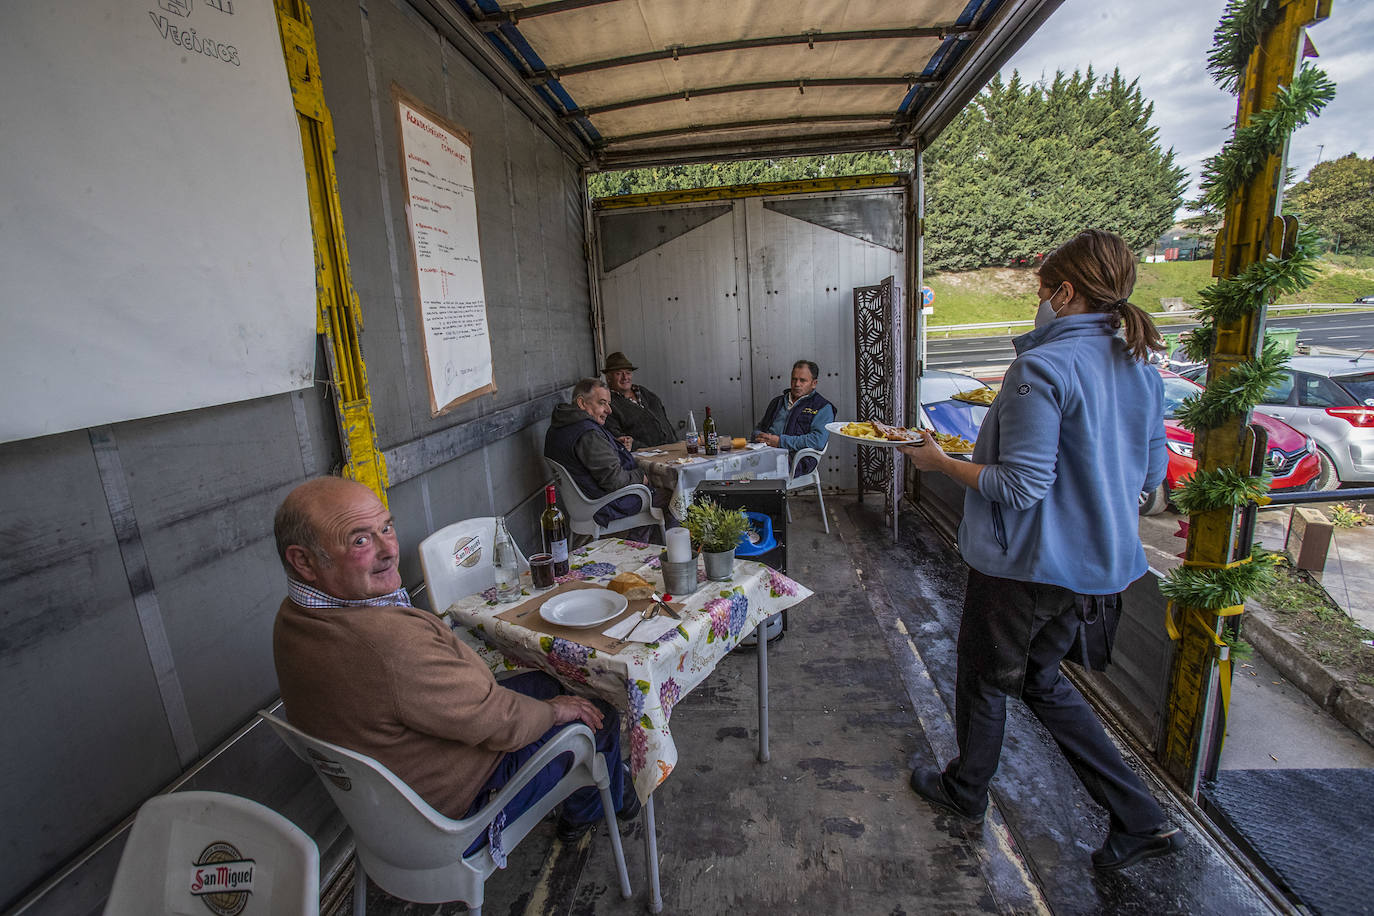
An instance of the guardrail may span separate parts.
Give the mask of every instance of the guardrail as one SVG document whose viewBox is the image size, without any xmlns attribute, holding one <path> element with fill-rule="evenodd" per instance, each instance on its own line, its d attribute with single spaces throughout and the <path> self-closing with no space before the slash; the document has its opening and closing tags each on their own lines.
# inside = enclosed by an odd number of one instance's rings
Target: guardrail
<svg viewBox="0 0 1374 916">
<path fill-rule="evenodd" d="M 1004 328 L 1030 327 L 1034 324 L 1033 320 L 1020 320 L 982 323 L 949 325 L 926 325 L 927 333 L 973 330 L 990 330 Z M 1351 304 L 1295 304 L 1270 306 L 1267 311 L 1271 312 L 1304 310 L 1309 311 L 1317 309 L 1327 310 L 1362 311 L 1374 311 L 1374 307 Z M 1162 313 L 1153 313 L 1156 320 L 1163 317 L 1189 319 L 1199 314 L 1197 309 L 1189 309 Z"/>
</svg>

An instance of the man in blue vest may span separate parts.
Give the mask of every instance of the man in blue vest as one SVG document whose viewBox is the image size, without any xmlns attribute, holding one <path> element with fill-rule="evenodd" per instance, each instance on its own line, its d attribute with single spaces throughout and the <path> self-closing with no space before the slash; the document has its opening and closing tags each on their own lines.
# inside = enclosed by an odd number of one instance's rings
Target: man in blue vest
<svg viewBox="0 0 1374 916">
<path fill-rule="evenodd" d="M 834 406 L 816 391 L 820 367 L 814 362 L 801 359 L 793 365 L 790 388 L 771 400 L 762 419 L 757 426 L 756 441 L 787 449 L 793 454 L 804 448 L 823 449 L 827 443 L 829 433 L 824 426 L 835 419 Z M 816 465 L 815 459 L 809 456 L 797 464 L 793 476 L 808 474 Z"/>
<path fill-rule="evenodd" d="M 571 402 L 560 404 L 555 407 L 545 441 L 544 456 L 566 468 L 587 498 L 594 499 L 633 484 L 650 485 L 653 505 L 657 508 L 667 507 L 671 494 L 652 486 L 624 444 L 604 426 L 611 413 L 611 393 L 605 381 L 589 377 L 581 380 L 573 388 Z M 628 494 L 604 506 L 593 517 L 602 526 L 614 519 L 633 515 L 641 511 L 641 497 Z M 643 533 L 636 529 L 624 532 L 624 536 L 644 540 L 640 535 L 658 531 L 656 526 L 645 526 Z M 664 521 L 671 526 L 673 517 L 669 513 Z"/>
</svg>

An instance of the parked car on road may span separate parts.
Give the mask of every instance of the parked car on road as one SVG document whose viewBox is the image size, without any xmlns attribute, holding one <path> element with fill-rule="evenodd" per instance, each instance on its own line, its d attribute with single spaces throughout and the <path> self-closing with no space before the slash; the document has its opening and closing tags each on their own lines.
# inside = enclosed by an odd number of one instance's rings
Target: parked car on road
<svg viewBox="0 0 1374 916">
<path fill-rule="evenodd" d="M 1313 483 L 1313 489 L 1332 490 L 1344 483 L 1374 483 L 1374 359 L 1327 356 L 1292 356 L 1282 380 L 1263 395 L 1262 403 L 1264 412 L 1278 417 L 1315 440 L 1322 466 L 1318 480 Z M 1184 370 L 1185 377 L 1201 382 L 1205 380 L 1206 366 Z"/>
<path fill-rule="evenodd" d="M 1172 491 L 1178 487 L 1196 470 L 1197 462 L 1193 452 L 1195 435 L 1175 420 L 1175 414 L 1185 399 L 1201 390 L 1201 386 L 1174 372 L 1160 370 L 1164 387 L 1165 429 L 1168 460 L 1165 480 L 1152 491 L 1141 492 L 1139 510 L 1141 515 L 1154 515 L 1164 511 L 1170 501 Z M 1266 430 L 1268 438 L 1265 468 L 1272 477 L 1271 491 L 1311 489 L 1320 472 L 1320 460 L 1313 440 L 1282 421 L 1255 410 L 1252 414 L 1252 421 Z"/>
<path fill-rule="evenodd" d="M 961 436 L 971 442 L 976 440 L 978 431 L 988 410 L 988 406 L 952 399 L 955 394 L 982 389 L 993 390 L 990 386 L 971 376 L 946 370 L 928 369 L 920 378 L 920 424 L 946 434 Z"/>
</svg>

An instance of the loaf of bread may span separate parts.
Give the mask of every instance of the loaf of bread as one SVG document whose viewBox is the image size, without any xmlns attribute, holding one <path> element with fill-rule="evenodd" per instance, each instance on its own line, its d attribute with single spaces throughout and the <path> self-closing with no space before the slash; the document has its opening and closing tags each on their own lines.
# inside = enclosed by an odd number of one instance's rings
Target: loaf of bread
<svg viewBox="0 0 1374 916">
<path fill-rule="evenodd" d="M 624 595 L 628 600 L 647 599 L 651 598 L 654 592 L 653 586 L 647 581 L 633 572 L 621 572 L 608 582 L 608 588 Z"/>
<path fill-rule="evenodd" d="M 732 448 L 737 449 L 742 449 L 746 447 L 748 443 L 746 439 L 742 437 L 736 437 L 732 439 Z"/>
</svg>

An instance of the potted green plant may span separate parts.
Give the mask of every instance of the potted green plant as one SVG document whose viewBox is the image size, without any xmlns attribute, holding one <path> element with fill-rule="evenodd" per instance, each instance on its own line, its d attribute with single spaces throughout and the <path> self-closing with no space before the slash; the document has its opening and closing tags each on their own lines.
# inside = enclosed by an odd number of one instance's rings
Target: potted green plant
<svg viewBox="0 0 1374 916">
<path fill-rule="evenodd" d="M 709 498 L 692 501 L 683 523 L 691 535 L 693 543 L 699 546 L 703 555 L 707 577 L 718 582 L 731 579 L 736 544 L 749 528 L 749 521 L 741 509 L 725 509 Z"/>
</svg>

